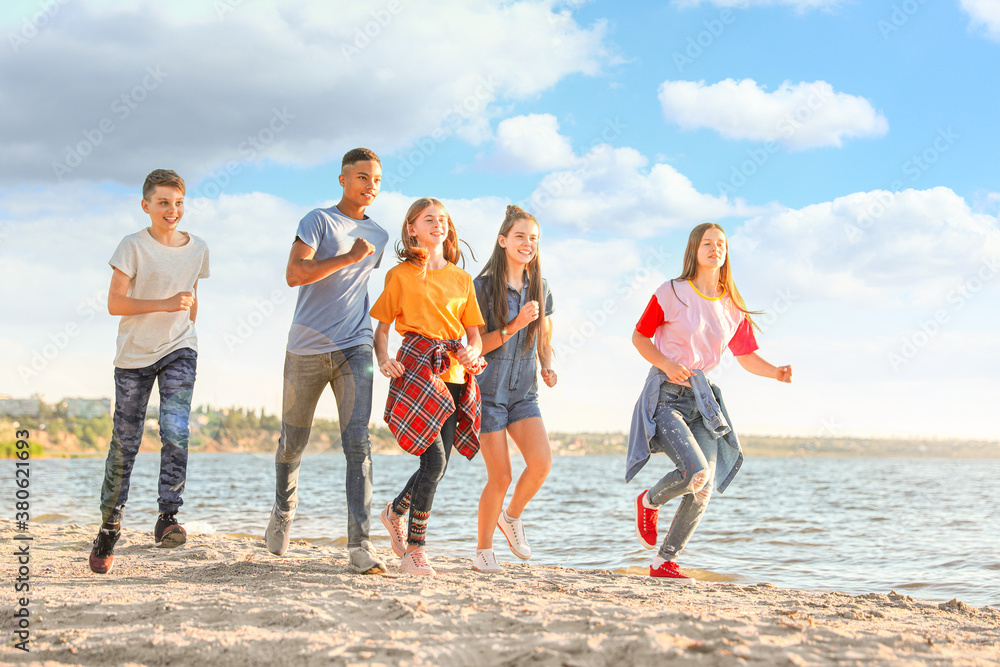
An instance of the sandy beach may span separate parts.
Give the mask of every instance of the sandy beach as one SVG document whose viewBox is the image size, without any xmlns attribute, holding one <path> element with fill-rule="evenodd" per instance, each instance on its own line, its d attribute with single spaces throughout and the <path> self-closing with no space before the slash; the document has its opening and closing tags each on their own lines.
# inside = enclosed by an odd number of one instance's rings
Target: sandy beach
<svg viewBox="0 0 1000 667">
<path fill-rule="evenodd" d="M 31 524 L 30 654 L 14 649 L 12 630 L 8 631 L 0 661 L 13 664 L 132 665 L 258 665 L 629 665 L 668 659 L 699 665 L 770 664 L 904 664 L 995 665 L 1000 663 L 1000 609 L 976 608 L 956 600 L 938 605 L 884 590 L 863 595 L 782 589 L 767 583 L 747 585 L 720 582 L 683 585 L 629 573 L 505 564 L 503 573 L 487 576 L 472 571 L 466 559 L 431 557 L 440 574 L 428 579 L 399 574 L 392 557 L 387 576 L 358 576 L 347 571 L 346 548 L 294 541 L 284 558 L 268 554 L 260 537 L 192 533 L 187 545 L 174 549 L 155 549 L 148 531 L 124 529 L 111 574 L 94 576 L 86 566 L 94 526 Z M 12 599 L 14 524 L 0 521 L 4 544 L 7 599 Z"/>
</svg>

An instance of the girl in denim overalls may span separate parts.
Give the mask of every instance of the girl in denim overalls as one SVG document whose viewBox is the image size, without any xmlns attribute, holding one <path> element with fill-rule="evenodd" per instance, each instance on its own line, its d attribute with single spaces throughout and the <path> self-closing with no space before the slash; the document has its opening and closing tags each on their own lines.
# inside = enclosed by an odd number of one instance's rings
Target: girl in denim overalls
<svg viewBox="0 0 1000 667">
<path fill-rule="evenodd" d="M 487 323 L 481 330 L 484 355 L 489 364 L 479 378 L 482 394 L 481 447 L 489 478 L 480 498 L 478 525 L 478 548 L 472 567 L 481 572 L 501 571 L 493 553 L 492 544 L 495 529 L 499 526 L 515 555 L 522 559 L 531 558 L 531 550 L 525 537 L 520 517 L 527 504 L 541 487 L 551 468 L 551 451 L 537 402 L 536 355 L 540 363 L 542 379 L 549 388 L 556 384 L 557 376 L 552 369 L 551 328 L 552 296 L 541 274 L 538 253 L 539 226 L 536 220 L 517 206 L 508 206 L 492 255 L 474 283 L 479 304 Z M 504 499 L 511 480 L 511 464 L 507 443 L 508 432 L 522 454 L 526 467 L 517 482 L 510 504 L 502 511 Z"/>
<path fill-rule="evenodd" d="M 642 357 L 653 365 L 634 414 L 630 438 L 626 482 L 648 461 L 651 450 L 666 453 L 676 467 L 651 488 L 640 493 L 635 502 L 636 534 L 643 546 L 652 550 L 656 546 L 658 509 L 671 499 L 682 497 L 675 516 L 649 571 L 651 576 L 683 580 L 692 580 L 678 569 L 675 559 L 693 534 L 704 513 L 714 485 L 722 493 L 743 462 L 739 444 L 727 423 L 728 418 L 719 388 L 711 386 L 703 376 L 717 366 L 727 345 L 743 368 L 752 373 L 790 383 L 793 374 L 790 366 L 775 367 L 758 355 L 753 322 L 731 276 L 725 233 L 716 223 L 704 223 L 692 229 L 685 252 L 682 276 L 661 285 L 650 301 L 631 338 Z"/>
</svg>

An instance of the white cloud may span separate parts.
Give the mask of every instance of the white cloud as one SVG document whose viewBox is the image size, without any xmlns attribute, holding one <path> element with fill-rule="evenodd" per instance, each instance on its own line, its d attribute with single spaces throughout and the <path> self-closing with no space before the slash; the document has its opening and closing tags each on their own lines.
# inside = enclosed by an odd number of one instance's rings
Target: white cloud
<svg viewBox="0 0 1000 667">
<path fill-rule="evenodd" d="M 664 81 L 659 88 L 659 96 L 665 119 L 687 130 L 706 128 L 718 131 L 724 138 L 760 141 L 775 141 L 793 150 L 840 145 L 847 138 L 884 136 L 888 130 L 888 121 L 867 99 L 836 91 L 825 81 L 792 83 L 785 81 L 773 92 L 768 92 L 751 79 L 740 80 L 726 79 L 718 83 L 707 85 L 702 81 Z"/>
<path fill-rule="evenodd" d="M 973 212 L 964 199 L 945 186 L 927 190 L 881 191 L 857 193 L 798 209 L 784 209 L 755 217 L 732 235 L 733 261 L 747 266 L 767 267 L 766 271 L 756 270 L 756 282 L 765 290 L 792 289 L 804 300 L 832 300 L 860 305 L 933 307 L 946 304 L 949 296 L 981 271 L 988 271 L 1000 261 L 1000 231 L 995 217 Z M 1000 287 L 1000 280 L 995 280 L 989 289 Z"/>
<path fill-rule="evenodd" d="M 574 161 L 575 157 L 570 140 L 559 133 L 559 123 L 555 116 L 548 114 L 530 114 L 505 119 L 498 124 L 495 139 L 496 153 L 490 161 L 500 167 L 518 171 L 533 172 L 549 171 L 570 166 Z"/>
<path fill-rule="evenodd" d="M 833 9 L 843 4 L 844 0 L 675 0 L 673 4 L 681 8 L 696 7 L 702 4 L 709 4 L 719 7 L 746 9 L 754 7 L 788 6 L 800 11 L 811 9 Z"/>
<path fill-rule="evenodd" d="M 587 231 L 612 231 L 638 237 L 647 237 L 671 229 L 693 226 L 702 221 L 749 215 L 762 211 L 760 207 L 750 207 L 741 199 L 731 200 L 724 196 L 714 196 L 697 191 L 689 179 L 669 164 L 657 163 L 647 170 L 648 159 L 632 148 L 616 148 L 601 143 L 576 160 L 574 169 L 558 171 L 547 175 L 525 203 L 525 207 L 545 222 Z"/>
<path fill-rule="evenodd" d="M 971 18 L 973 27 L 984 29 L 988 37 L 993 40 L 1000 41 L 1000 3 L 995 0 L 960 0 L 961 7 Z"/>
<path fill-rule="evenodd" d="M 604 23 L 582 28 L 567 12 L 554 12 L 551 3 L 543 0 L 465 2 L 452 0 L 417 7 L 400 2 L 396 13 L 355 4 L 337 5 L 301 0 L 272 5 L 245 2 L 218 17 L 211 3 L 177 14 L 150 0 L 123 7 L 95 1 L 81 0 L 61 6 L 59 17 L 19 48 L 0 51 L 0 183 L 55 182 L 55 162 L 67 165 L 62 179 L 130 182 L 153 166 L 168 165 L 192 179 L 229 161 L 264 160 L 308 166 L 340 157 L 347 148 L 364 144 L 388 153 L 436 131 L 479 140 L 493 104 L 538 94 L 571 73 L 596 74 L 609 57 L 604 44 Z"/>
</svg>

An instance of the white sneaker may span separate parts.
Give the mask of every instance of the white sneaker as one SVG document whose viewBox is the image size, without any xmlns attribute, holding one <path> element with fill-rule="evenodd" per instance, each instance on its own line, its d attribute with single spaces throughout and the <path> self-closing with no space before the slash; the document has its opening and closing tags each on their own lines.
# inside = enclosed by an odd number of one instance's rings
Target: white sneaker
<svg viewBox="0 0 1000 667">
<path fill-rule="evenodd" d="M 381 521 L 389 534 L 394 553 L 399 557 L 404 557 L 407 539 L 404 525 L 405 521 L 404 517 L 397 517 L 392 514 L 391 508 L 392 504 L 388 503 L 381 513 L 380 516 Z"/>
<path fill-rule="evenodd" d="M 432 568 L 427 560 L 425 547 L 419 547 L 403 556 L 400 565 L 400 569 L 410 574 L 417 575 L 435 575 L 436 571 Z"/>
<path fill-rule="evenodd" d="M 514 519 L 510 518 L 504 509 L 498 520 L 498 525 L 506 538 L 513 554 L 519 558 L 526 560 L 531 558 L 532 552 L 525 536 L 523 526 L 520 518 Z"/>
<path fill-rule="evenodd" d="M 265 543 L 269 552 L 275 555 L 280 556 L 284 554 L 289 546 L 290 538 L 290 528 L 294 514 L 294 512 L 283 516 L 275 504 L 272 509 L 268 525 L 265 532 Z"/>
<path fill-rule="evenodd" d="M 494 553 L 492 549 L 485 549 L 477 552 L 473 560 L 472 568 L 483 573 L 493 573 L 502 572 L 502 568 L 497 562 Z"/>
</svg>

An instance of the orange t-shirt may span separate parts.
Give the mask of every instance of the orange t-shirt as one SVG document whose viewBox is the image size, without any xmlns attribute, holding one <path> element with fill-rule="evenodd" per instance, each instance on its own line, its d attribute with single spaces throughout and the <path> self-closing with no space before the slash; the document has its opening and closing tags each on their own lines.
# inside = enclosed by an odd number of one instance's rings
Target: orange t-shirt
<svg viewBox="0 0 1000 667">
<path fill-rule="evenodd" d="M 466 328 L 485 325 L 477 300 L 471 275 L 450 262 L 442 269 L 425 271 L 410 261 L 404 261 L 387 271 L 384 290 L 371 309 L 370 315 L 379 321 L 389 324 L 395 322 L 395 330 L 402 335 L 411 332 L 436 340 L 460 339 L 466 334 Z M 465 380 L 464 370 L 453 353 L 449 353 L 452 363 L 448 371 L 439 376 L 446 382 L 461 383 Z"/>
</svg>

